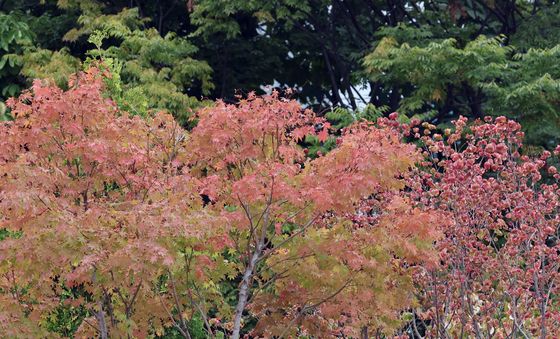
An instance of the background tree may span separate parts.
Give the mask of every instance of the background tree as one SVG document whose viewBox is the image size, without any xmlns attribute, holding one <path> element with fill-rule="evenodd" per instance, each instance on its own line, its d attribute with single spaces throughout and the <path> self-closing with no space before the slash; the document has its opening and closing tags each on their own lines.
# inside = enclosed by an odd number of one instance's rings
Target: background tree
<svg viewBox="0 0 560 339">
<path fill-rule="evenodd" d="M 409 1 L 333 0 L 277 1 L 180 1 L 176 0 L 103 2 L 97 1 L 5 1 L 0 10 L 23 19 L 38 34 L 31 51 L 39 54 L 27 58 L 21 75 L 28 78 L 47 75 L 37 71 L 37 63 L 44 71 L 72 73 L 72 67 L 60 67 L 71 55 L 85 61 L 92 46 L 87 41 L 89 35 L 102 26 L 110 27 L 108 34 L 119 34 L 125 28 L 144 36 L 145 44 L 174 46 L 178 52 L 169 54 L 165 61 L 145 49 L 140 72 L 116 68 L 117 73 L 122 71 L 123 87 L 134 86 L 144 87 L 143 94 L 155 94 L 150 108 L 168 108 L 177 116 L 185 113 L 178 110 L 191 106 L 202 96 L 234 101 L 236 91 L 265 90 L 266 86 L 296 88 L 296 99 L 320 112 L 329 107 L 364 108 L 368 103 L 387 113 L 403 108 L 408 113 L 437 124 L 461 115 L 501 114 L 521 120 L 528 135 L 527 143 L 550 148 L 557 137 L 552 127 L 557 125 L 554 97 L 557 85 L 555 68 L 557 36 L 549 28 L 558 14 L 558 4 L 548 1 L 460 1 L 438 0 L 425 2 Z M 377 57 L 383 63 L 382 53 L 369 53 L 376 48 L 387 49 L 387 42 L 381 43 L 383 36 L 395 40 L 391 55 L 398 58 L 397 49 L 403 44 L 418 48 L 419 53 L 413 53 L 380 68 L 374 65 Z M 440 60 L 441 53 L 464 54 L 482 41 L 481 34 L 492 40 L 499 38 L 499 43 L 489 43 L 470 60 L 459 66 L 456 59 Z M 461 69 L 458 80 L 420 98 L 433 85 L 428 77 L 448 76 L 439 70 Z M 487 76 L 484 72 L 489 70 L 479 61 L 506 53 L 497 65 L 506 66 L 505 79 Z M 419 79 L 409 79 L 416 65 L 426 65 L 426 82 L 418 86 Z M 125 65 L 137 54 L 122 47 L 118 56 Z M 123 37 L 106 39 L 103 49 L 121 46 Z M 180 81 L 160 71 L 168 69 L 182 74 Z M 146 102 L 134 103 L 135 92 L 126 97 L 136 108 L 146 106 Z M 164 43 L 158 36 L 164 37 L 171 32 L 176 37 Z M 440 49 L 428 48 L 431 43 L 437 46 L 447 41 Z M 56 66 L 45 66 L 52 57 Z M 162 94 L 172 99 L 162 103 Z M 414 109 L 410 109 L 411 100 L 415 102 Z M 193 62 L 181 61 L 185 56 Z M 388 70 L 394 75 L 384 77 Z M 530 48 L 541 49 L 529 53 Z M 149 33 L 154 28 L 159 34 Z"/>
<path fill-rule="evenodd" d="M 17 56 L 25 46 L 31 45 L 32 41 L 32 33 L 29 27 L 25 22 L 21 22 L 15 15 L 7 15 L 0 12 L 0 37 L 2 53 L 0 60 L 0 86 L 2 98 L 6 98 L 18 94 L 21 89 L 18 79 L 19 66 L 21 66 L 21 60 Z M 4 103 L 0 103 L 0 119 L 5 120 L 5 115 L 6 107 Z"/>
<path fill-rule="evenodd" d="M 390 84 L 397 84 L 407 89 L 399 103 L 398 111 L 440 124 L 447 124 L 459 114 L 465 114 L 474 118 L 480 118 L 487 114 L 508 116 L 522 122 L 529 136 L 527 141 L 531 144 L 553 148 L 558 140 L 558 107 L 556 98 L 560 87 L 557 63 L 559 55 L 557 47 L 546 49 L 531 49 L 523 53 L 517 53 L 513 47 L 504 45 L 505 38 L 486 38 L 482 36 L 469 42 L 462 48 L 457 47 L 458 43 L 456 39 L 447 39 L 437 42 L 421 37 L 412 46 L 405 42 L 401 45 L 393 38 L 386 38 L 381 41 L 374 52 L 366 57 L 365 64 L 374 80 Z M 540 123 L 547 120 L 546 126 Z"/>
<path fill-rule="evenodd" d="M 206 62 L 192 58 L 198 49 L 184 38 L 173 32 L 168 32 L 163 35 L 146 24 L 151 20 L 140 15 L 141 8 L 106 6 L 95 1 L 71 3 L 59 2 L 56 11 L 64 10 L 72 13 L 75 27 L 70 29 L 61 37 L 58 51 L 45 48 L 39 43 L 11 56 L 20 63 L 19 73 L 31 80 L 35 78 L 52 79 L 60 86 L 64 87 L 70 75 L 82 68 L 88 68 L 92 60 L 103 60 L 104 66 L 109 68 L 110 86 L 107 87 L 108 93 L 122 108 L 135 114 L 144 115 L 160 110 L 165 110 L 173 114 L 181 123 L 185 123 L 192 111 L 201 105 L 200 100 L 214 87 L 210 81 L 211 70 Z M 37 18 L 30 15 L 29 22 L 43 22 L 49 20 L 52 14 L 48 11 Z"/>
</svg>

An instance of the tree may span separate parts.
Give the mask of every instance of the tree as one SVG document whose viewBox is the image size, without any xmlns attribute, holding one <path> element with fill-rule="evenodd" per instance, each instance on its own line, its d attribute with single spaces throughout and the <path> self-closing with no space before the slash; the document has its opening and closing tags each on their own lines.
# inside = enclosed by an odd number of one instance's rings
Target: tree
<svg viewBox="0 0 560 339">
<path fill-rule="evenodd" d="M 48 49 L 49 45 L 41 41 L 34 43 L 29 42 L 3 58 L 12 66 L 11 76 L 18 75 L 29 83 L 34 79 L 52 79 L 60 88 L 66 86 L 69 76 L 80 70 L 89 68 L 93 60 L 103 60 L 103 66 L 110 69 L 110 86 L 106 87 L 108 94 L 124 109 L 134 114 L 147 115 L 159 110 L 165 110 L 173 114 L 181 123 L 185 123 L 193 110 L 199 107 L 204 96 L 208 95 L 213 87 L 211 80 L 212 71 L 207 62 L 196 59 L 195 55 L 198 50 L 189 40 L 172 32 L 162 34 L 154 28 L 145 27 L 150 19 L 141 17 L 138 8 L 123 8 L 115 13 L 105 13 L 103 4 L 93 1 L 74 3 L 59 3 L 60 9 L 73 13 L 78 10 L 79 15 L 74 14 L 76 25 L 61 37 L 56 49 Z M 46 14 L 37 17 L 31 16 L 25 17 L 29 23 L 18 23 L 24 27 L 57 20 Z M 12 96 L 18 93 L 19 88 L 14 85 L 8 94 Z M 20 40 L 23 33 L 19 32 Z"/>
<path fill-rule="evenodd" d="M 325 336 L 344 333 L 356 335 L 365 328 L 392 334 L 402 321 L 400 312 L 414 304 L 412 274 L 420 264 L 434 265 L 432 243 L 437 237 L 438 213 L 413 207 L 403 194 L 404 183 L 419 156 L 414 145 L 401 143 L 403 127 L 396 120 L 383 119 L 376 125 L 364 121 L 346 129 L 333 151 L 310 160 L 299 143 L 308 133 L 326 141 L 330 125 L 296 103 L 276 96 L 250 97 L 233 106 L 221 102 L 198 113 L 198 125 L 188 137 L 170 115 L 161 114 L 143 119 L 119 110 L 111 100 L 104 97 L 101 71 L 94 69 L 74 76 L 67 91 L 36 81 L 32 89 L 9 102 L 15 119 L 1 126 L 0 200 L 1 224 L 8 236 L 0 242 L 0 327 L 8 336 L 45 336 L 44 319 L 76 306 L 85 312 L 78 334 L 106 337 L 161 335 L 174 329 L 189 339 L 195 322 L 201 321 L 210 337 L 222 332 L 238 337 L 250 329 L 245 324 L 256 320 L 255 333 L 277 335 L 303 333 Z"/>
<path fill-rule="evenodd" d="M 365 64 L 373 80 L 408 88 L 399 102 L 399 112 L 427 119 L 444 127 L 461 113 L 474 118 L 481 118 L 487 114 L 496 116 L 505 115 L 521 122 L 529 136 L 527 141 L 531 144 L 543 146 L 552 149 L 559 139 L 557 113 L 559 108 L 556 99 L 560 83 L 556 63 L 559 53 L 558 47 L 547 49 L 530 49 L 523 53 L 517 53 L 513 47 L 505 45 L 505 38 L 486 38 L 482 36 L 460 48 L 456 39 L 447 39 L 437 42 L 423 38 L 411 43 L 401 44 L 391 37 L 383 39 L 372 53 L 366 57 Z M 541 121 L 548 121 L 545 126 Z"/>
<path fill-rule="evenodd" d="M 94 44 L 96 48 L 88 51 L 87 66 L 91 58 L 98 60 L 110 68 L 113 74 L 111 79 L 113 86 L 109 87 L 110 96 L 124 109 L 136 114 L 145 115 L 158 110 L 164 110 L 173 114 L 181 124 L 185 125 L 192 111 L 202 105 L 200 101 L 203 95 L 208 95 L 213 86 L 210 80 L 212 71 L 206 62 L 194 59 L 197 48 L 186 39 L 170 32 L 163 36 L 154 28 L 143 28 L 144 19 L 139 16 L 138 9 L 125 9 L 114 15 L 92 16 L 96 13 L 83 13 L 79 20 L 84 23 L 80 28 L 69 31 L 64 38 L 69 41 L 75 41 L 83 35 L 89 35 L 88 41 Z M 110 39 L 120 41 L 103 48 Z"/>
<path fill-rule="evenodd" d="M 181 53 L 169 53 L 163 69 L 189 70 L 180 82 L 162 73 L 159 65 L 146 65 L 145 60 L 155 61 L 150 51 L 143 53 L 140 79 L 135 71 L 123 77 L 124 85 L 144 87 L 143 93 L 149 96 L 154 92 L 159 94 L 148 104 L 175 110 L 175 115 L 185 113 L 176 108 L 192 105 L 202 96 L 234 102 L 237 91 L 247 93 L 253 89 L 264 94 L 267 86 L 296 88 L 295 98 L 319 112 L 332 107 L 359 109 L 368 103 L 383 108 L 386 115 L 400 107 L 401 95 L 408 99 L 414 94 L 416 82 L 404 77 L 388 80 L 372 76 L 370 67 L 363 67 L 364 57 L 380 44 L 383 37 L 391 37 L 399 43 L 424 48 L 433 43 L 437 45 L 445 41 L 459 55 L 467 45 L 477 45 L 482 34 L 490 39 L 501 38 L 495 53 L 501 54 L 504 46 L 515 46 L 518 54 L 523 55 L 531 48 L 543 49 L 529 58 L 543 60 L 538 62 L 506 60 L 515 70 L 508 74 L 508 79 L 496 79 L 499 88 L 512 95 L 503 104 L 504 93 L 494 93 L 492 102 L 487 102 L 486 82 L 470 84 L 471 77 L 459 76 L 467 85 L 457 84 L 439 91 L 436 97 L 457 98 L 456 102 L 445 104 L 429 97 L 420 99 L 438 107 L 440 121 L 454 119 L 460 114 L 502 114 L 514 118 L 525 118 L 509 114 L 529 109 L 523 126 L 528 135 L 528 143 L 543 146 L 549 136 L 555 137 L 551 127 L 543 134 L 536 125 L 554 126 L 556 107 L 551 95 L 543 102 L 536 93 L 555 93 L 556 72 L 539 66 L 555 60 L 553 49 L 558 40 L 553 29 L 558 15 L 558 3 L 546 1 L 466 1 L 432 0 L 427 2 L 409 1 L 350 0 L 254 1 L 171 0 L 102 2 L 97 0 L 71 1 L 6 0 L 1 3 L 0 11 L 18 13 L 17 17 L 28 25 L 37 36 L 29 53 L 37 53 L 36 57 L 28 57 L 21 74 L 27 81 L 40 74 L 35 68 L 72 74 L 70 57 L 84 61 L 92 48 L 85 38 L 103 27 L 111 27 L 111 32 L 122 32 L 123 28 L 141 34 L 146 45 L 162 44 L 176 48 Z M 121 39 L 113 36 L 105 41 L 104 49 L 111 46 L 120 50 L 120 57 L 128 62 L 136 55 L 121 47 Z M 427 58 L 448 70 L 458 67 L 453 60 L 448 62 Z M 434 118 L 422 110 L 432 111 L 433 107 L 428 105 L 417 112 L 427 119 Z M 170 102 L 162 102 L 162 93 L 169 94 Z M 186 68 L 181 61 L 185 56 L 191 59 Z M 45 60 L 51 57 L 56 60 L 51 68 Z M 171 32 L 172 41 L 161 41 Z M 135 93 L 128 96 L 127 102 L 139 96 Z M 499 104 L 495 112 L 488 111 L 495 103 Z M 414 58 L 414 64 L 430 63 Z M 63 60 L 69 61 L 68 67 L 60 67 Z M 537 113 L 544 108 L 547 113 L 544 117 Z M 146 101 L 133 105 L 145 107 Z M 539 124 L 550 119 L 553 124 Z M 183 53 L 187 44 L 189 52 Z"/>
<path fill-rule="evenodd" d="M 43 78 L 45 74 L 54 79 L 62 86 L 67 85 L 67 76 L 78 70 L 75 60 L 71 55 L 70 49 L 60 44 L 62 37 L 66 29 L 71 29 L 73 13 L 57 13 L 56 6 L 49 2 L 37 1 L 13 1 L 7 0 L 0 3 L 0 11 L 3 36 L 1 40 L 7 44 L 3 48 L 4 53 L 1 57 L 0 78 L 3 93 L 0 96 L 3 102 L 10 97 L 18 95 L 22 89 L 27 88 L 35 78 Z M 3 119 L 10 118 L 9 114 L 5 114 Z M 44 68 L 48 64 L 53 67 Z M 54 53 L 53 50 L 61 50 Z"/>
<path fill-rule="evenodd" d="M 216 72 L 216 83 L 222 97 L 231 97 L 235 88 L 246 88 L 247 79 L 252 88 L 262 85 L 297 88 L 296 98 L 320 110 L 326 107 L 337 106 L 356 108 L 369 102 L 361 93 L 368 80 L 361 74 L 360 60 L 375 39 L 374 32 L 392 20 L 393 16 L 403 19 L 403 14 L 399 13 L 404 5 L 398 2 L 309 0 L 301 1 L 237 1 L 219 2 L 203 0 L 195 1 L 191 17 L 196 29 L 193 34 L 201 36 L 206 44 L 207 56 Z M 257 69 L 256 80 L 252 73 L 248 78 L 243 57 L 247 55 L 267 62 L 265 69 Z M 258 54 L 250 52 L 255 45 L 259 46 Z"/>
<path fill-rule="evenodd" d="M 31 91 L 9 101 L 15 121 L 4 123 L 1 128 L 1 155 L 0 225 L 14 235 L 0 242 L 0 329 L 5 336 L 44 336 L 43 320 L 61 306 L 85 307 L 88 315 L 81 324 L 79 331 L 83 335 L 116 336 L 146 336 L 150 329 L 159 327 L 158 320 L 166 317 L 160 305 L 158 281 L 173 261 L 174 255 L 163 246 L 160 240 L 176 231 L 165 219 L 173 216 L 163 210 L 176 208 L 178 198 L 182 208 L 188 210 L 191 202 L 194 209 L 198 196 L 189 177 L 182 174 L 176 157 L 182 146 L 182 130 L 170 115 L 159 114 L 148 121 L 118 111 L 114 104 L 103 97 L 101 76 L 97 70 L 74 76 L 67 92 L 36 81 Z M 75 291 L 71 297 L 62 297 L 69 288 Z"/>
<path fill-rule="evenodd" d="M 14 80 L 18 73 L 21 62 L 17 56 L 24 47 L 32 44 L 32 33 L 29 27 L 25 22 L 21 22 L 15 14 L 11 15 L 0 13 L 0 48 L 3 52 L 0 58 L 0 98 L 3 99 L 17 94 L 20 89 L 20 83 Z M 6 108 L 3 102 L 0 105 L 0 120 L 5 120 L 5 112 Z"/>
<path fill-rule="evenodd" d="M 257 318 L 256 334 L 275 335 L 298 334 L 320 335 L 335 334 L 358 335 L 364 326 L 391 334 L 399 325 L 399 311 L 412 304 L 413 294 L 402 292 L 414 290 L 408 275 L 417 263 L 431 263 L 430 244 L 437 236 L 437 214 L 413 208 L 399 196 L 405 182 L 397 176 L 405 176 L 418 158 L 415 147 L 401 143 L 400 124 L 393 120 L 381 121 L 379 127 L 363 122 L 347 129 L 337 142 L 338 147 L 325 155 L 313 160 L 306 159 L 304 150 L 297 145 L 306 134 L 317 134 L 320 140 L 327 140 L 329 125 L 292 101 L 281 101 L 275 95 L 261 98 L 252 96 L 235 106 L 222 103 L 201 111 L 198 124 L 190 136 L 192 171 L 204 184 L 212 219 L 221 218 L 222 232 L 238 258 L 237 267 L 240 279 L 232 317 L 232 338 L 239 338 L 247 309 Z M 360 223 L 354 221 L 360 203 L 369 197 L 371 217 Z"/>
<path fill-rule="evenodd" d="M 532 337 L 547 338 L 555 333 L 560 325 L 558 302 L 560 276 L 558 256 L 560 252 L 558 220 L 560 203 L 557 168 L 551 165 L 551 153 L 547 151 L 534 158 L 520 154 L 524 135 L 519 124 L 504 117 L 494 119 L 487 117 L 484 122 L 479 120 L 468 126 L 466 118 L 461 118 L 454 123 L 455 130 L 444 134 L 429 134 L 436 126 L 425 125 L 427 131 L 423 137 L 429 170 L 420 172 L 411 185 L 411 198 L 422 206 L 430 206 L 447 214 L 450 222 L 444 230 L 445 237 L 438 242 L 441 264 L 438 270 L 427 269 L 418 276 L 424 294 L 420 298 L 424 308 L 416 314 L 415 325 L 428 330 L 426 334 L 441 337 Z"/>
</svg>

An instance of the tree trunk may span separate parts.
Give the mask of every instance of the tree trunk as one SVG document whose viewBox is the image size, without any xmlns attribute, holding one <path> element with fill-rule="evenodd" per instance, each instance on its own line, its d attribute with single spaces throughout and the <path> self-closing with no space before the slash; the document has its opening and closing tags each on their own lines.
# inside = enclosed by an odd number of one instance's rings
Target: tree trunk
<svg viewBox="0 0 560 339">
<path fill-rule="evenodd" d="M 248 298 L 249 294 L 249 286 L 251 282 L 255 267 L 262 253 L 263 246 L 262 242 L 259 242 L 244 272 L 242 280 L 238 297 L 238 302 L 235 310 L 234 325 L 231 338 L 234 339 L 239 339 L 240 335 L 242 315 L 247 303 Z"/>
<path fill-rule="evenodd" d="M 107 325 L 105 320 L 105 316 L 102 303 L 99 303 L 100 310 L 96 313 L 96 318 L 97 318 L 100 335 L 101 339 L 108 339 L 108 332 Z"/>
<path fill-rule="evenodd" d="M 361 334 L 360 338 L 363 339 L 369 339 L 368 328 L 367 326 L 363 326 L 361 332 Z"/>
</svg>

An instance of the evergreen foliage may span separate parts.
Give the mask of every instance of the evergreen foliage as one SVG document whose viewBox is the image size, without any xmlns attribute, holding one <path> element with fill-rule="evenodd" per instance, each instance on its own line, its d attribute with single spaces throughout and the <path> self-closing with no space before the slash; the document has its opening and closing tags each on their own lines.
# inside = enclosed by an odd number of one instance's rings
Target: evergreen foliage
<svg viewBox="0 0 560 339">
<path fill-rule="evenodd" d="M 480 118 L 486 115 L 509 116 L 523 123 L 529 136 L 528 142 L 550 148 L 560 140 L 560 107 L 557 99 L 560 94 L 560 74 L 559 70 L 560 46 L 547 49 L 531 49 L 523 53 L 517 53 L 514 47 L 505 45 L 504 37 L 490 38 L 481 36 L 461 47 L 455 39 L 447 39 L 431 43 L 421 39 L 412 45 L 406 42 L 401 44 L 393 37 L 385 37 L 371 54 L 366 57 L 364 64 L 373 80 L 404 88 L 398 110 L 403 113 L 445 124 L 460 114 Z M 547 121 L 546 125 L 541 124 L 542 120 Z"/>
</svg>

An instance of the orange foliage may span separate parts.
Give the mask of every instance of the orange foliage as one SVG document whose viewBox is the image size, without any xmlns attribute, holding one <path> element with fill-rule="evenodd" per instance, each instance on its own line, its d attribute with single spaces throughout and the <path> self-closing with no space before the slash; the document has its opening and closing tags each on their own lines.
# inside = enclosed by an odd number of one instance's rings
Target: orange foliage
<svg viewBox="0 0 560 339">
<path fill-rule="evenodd" d="M 328 123 L 293 101 L 278 98 L 277 94 L 261 97 L 252 96 L 232 106 L 221 102 L 198 113 L 199 124 L 188 136 L 169 115 L 159 114 L 144 120 L 120 111 L 102 95 L 102 84 L 95 69 L 74 77 L 68 92 L 36 82 L 32 89 L 10 103 L 15 119 L 0 126 L 0 227 L 22 234 L 0 242 L 0 330 L 9 335 L 44 336 L 39 320 L 60 305 L 63 287 L 81 288 L 85 297 L 69 302 L 87 307 L 91 316 L 80 326 L 80 335 L 127 336 L 145 337 L 149 331 L 160 333 L 173 326 L 187 337 L 187 322 L 196 314 L 202 318 L 210 335 L 222 330 L 237 338 L 248 310 L 259 320 L 254 335 L 308 333 L 323 337 L 343 334 L 356 336 L 364 325 L 389 333 L 398 327 L 400 312 L 414 303 L 413 271 L 420 264 L 433 264 L 432 242 L 437 238 L 438 213 L 413 207 L 403 196 L 404 182 L 420 156 L 414 146 L 402 143 L 402 127 L 393 120 L 382 120 L 377 124 L 362 122 L 343 131 L 336 149 L 316 159 L 309 159 L 299 143 L 309 133 L 325 139 L 330 131 Z M 223 284 L 230 284 L 240 280 L 235 307 L 229 306 Z"/>
</svg>

